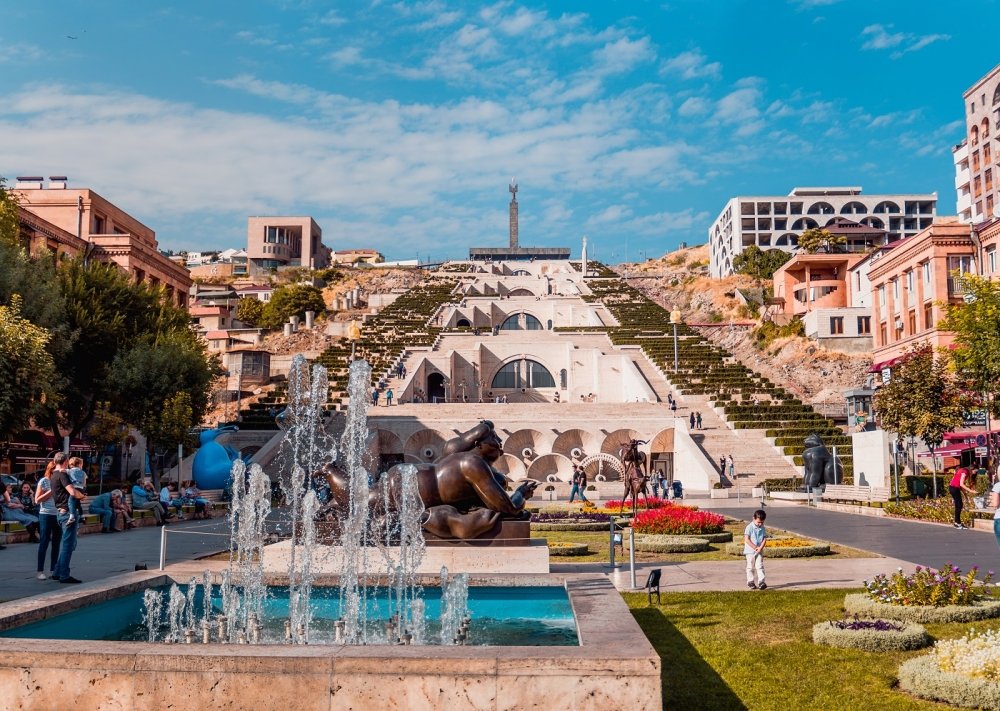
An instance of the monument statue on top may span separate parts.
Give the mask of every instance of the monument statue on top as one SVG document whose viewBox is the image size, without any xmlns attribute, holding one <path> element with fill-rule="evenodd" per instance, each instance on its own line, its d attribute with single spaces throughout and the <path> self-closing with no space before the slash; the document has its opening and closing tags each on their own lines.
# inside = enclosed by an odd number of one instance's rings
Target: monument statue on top
<svg viewBox="0 0 1000 711">
<path fill-rule="evenodd" d="M 434 463 L 398 464 L 377 478 L 370 486 L 369 505 L 375 514 L 398 511 L 402 493 L 402 467 L 415 467 L 420 497 L 426 509 L 423 527 L 426 533 L 440 539 L 465 540 L 486 537 L 499 532 L 503 520 L 524 520 L 529 516 L 523 508 L 539 483 L 535 481 L 523 481 L 511 494 L 506 491 L 506 477 L 491 466 L 503 454 L 501 438 L 495 433 L 493 422 L 484 420 L 468 431 L 448 441 L 443 448 L 441 456 Z M 322 466 L 319 475 L 329 483 L 331 498 L 325 509 L 349 506 L 348 476 L 334 462 Z M 388 479 L 384 488 L 381 481 L 382 476 Z"/>
<path fill-rule="evenodd" d="M 509 246 L 512 251 L 518 249 L 519 234 L 518 217 L 518 205 L 516 197 L 518 189 L 516 178 L 512 177 L 509 187 L 509 191 L 512 195 L 509 208 Z"/>
</svg>

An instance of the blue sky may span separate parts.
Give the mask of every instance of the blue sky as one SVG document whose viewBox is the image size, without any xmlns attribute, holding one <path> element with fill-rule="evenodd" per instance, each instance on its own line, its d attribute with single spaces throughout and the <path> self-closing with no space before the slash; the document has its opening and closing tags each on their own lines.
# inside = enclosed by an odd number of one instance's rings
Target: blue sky
<svg viewBox="0 0 1000 711">
<path fill-rule="evenodd" d="M 73 185 L 92 187 L 155 229 L 162 249 L 208 249 L 244 245 L 248 214 L 309 214 L 316 218 L 332 248 L 375 247 L 391 258 L 461 257 L 468 247 L 506 244 L 508 180 L 518 176 L 522 245 L 578 247 L 584 234 L 604 261 L 633 260 L 704 241 L 707 228 L 727 199 L 738 194 L 785 194 L 796 185 L 860 185 L 868 192 L 938 192 L 940 214 L 956 210 L 951 146 L 963 138 L 963 91 L 1000 62 L 989 32 L 1000 20 L 997 2 L 818 0 L 518 3 L 230 1 L 160 3 L 56 0 L 5 7 L 0 35 L 0 176 L 67 174 Z"/>
</svg>

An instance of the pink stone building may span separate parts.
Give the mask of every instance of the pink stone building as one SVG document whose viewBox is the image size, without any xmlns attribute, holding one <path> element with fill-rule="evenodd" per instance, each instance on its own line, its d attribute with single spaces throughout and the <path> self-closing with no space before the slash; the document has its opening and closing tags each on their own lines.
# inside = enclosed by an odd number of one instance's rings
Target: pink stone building
<svg viewBox="0 0 1000 711">
<path fill-rule="evenodd" d="M 290 266 L 299 266 L 311 269 L 325 268 L 331 264 L 331 250 L 322 243 L 322 230 L 312 218 L 307 216 L 292 217 L 288 216 L 256 216 L 248 218 L 246 251 L 251 275 Z"/>
<path fill-rule="evenodd" d="M 132 216 L 91 189 L 68 187 L 65 177 L 55 176 L 45 186 L 42 178 L 18 178 L 13 190 L 21 208 L 21 233 L 31 250 L 45 247 L 55 252 L 76 256 L 88 250 L 97 259 L 117 264 L 137 281 L 163 287 L 171 301 L 185 307 L 192 280 L 187 270 L 160 253 L 154 231 Z"/>
<path fill-rule="evenodd" d="M 951 333 L 939 330 L 936 326 L 944 316 L 943 303 L 959 303 L 965 293 L 962 274 L 976 273 L 976 252 L 972 237 L 972 228 L 955 217 L 936 218 L 931 227 L 914 236 L 890 244 L 871 260 L 869 276 L 872 287 L 872 316 L 874 336 L 873 371 L 887 369 L 914 344 L 926 341 L 937 347 L 949 346 L 953 340 Z"/>
</svg>

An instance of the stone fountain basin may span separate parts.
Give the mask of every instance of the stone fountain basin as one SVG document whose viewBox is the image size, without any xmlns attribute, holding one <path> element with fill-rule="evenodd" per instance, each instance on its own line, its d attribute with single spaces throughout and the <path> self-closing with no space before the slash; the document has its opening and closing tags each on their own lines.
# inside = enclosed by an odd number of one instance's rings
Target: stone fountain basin
<svg viewBox="0 0 1000 711">
<path fill-rule="evenodd" d="M 163 710 L 173 703 L 186 709 L 248 708 L 304 711 L 308 709 L 411 709 L 434 708 L 491 709 L 661 709 L 660 660 L 609 580 L 601 574 L 471 576 L 470 584 L 516 586 L 565 585 L 576 620 L 580 645 L 553 647 L 417 646 L 173 645 L 130 642 L 53 640 L 0 638 L 0 694 L 25 709 L 90 708 Z M 50 617 L 156 585 L 182 583 L 208 566 L 202 564 L 159 571 L 143 571 L 0 605 L 0 631 Z M 323 578 L 316 584 L 336 584 L 336 580 Z M 276 576 L 268 583 L 286 583 Z"/>
</svg>

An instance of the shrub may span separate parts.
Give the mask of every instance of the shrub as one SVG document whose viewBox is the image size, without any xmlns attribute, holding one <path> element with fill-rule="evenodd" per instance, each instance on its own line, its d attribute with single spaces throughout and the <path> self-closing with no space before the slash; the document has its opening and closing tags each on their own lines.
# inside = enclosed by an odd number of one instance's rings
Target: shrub
<svg viewBox="0 0 1000 711">
<path fill-rule="evenodd" d="M 941 623 L 964 622 L 1000 617 L 1000 600 L 980 600 L 968 605 L 948 605 L 938 606 L 898 605 L 874 601 L 867 593 L 859 593 L 845 595 L 844 607 L 847 613 L 864 617 L 893 619 L 907 622 L 928 623 Z"/>
<path fill-rule="evenodd" d="M 585 555 L 590 553 L 588 545 L 581 543 L 575 543 L 553 542 L 548 544 L 549 551 L 550 555 L 557 556 L 570 556 Z"/>
<path fill-rule="evenodd" d="M 648 497 L 648 499 L 641 496 L 637 498 L 637 511 L 647 509 L 654 509 L 671 506 L 678 508 L 689 508 L 696 511 L 696 507 L 685 507 L 680 505 L 674 504 L 671 500 L 657 497 Z M 617 513 L 622 508 L 623 500 L 609 500 L 602 503 L 601 510 L 607 513 Z M 624 510 L 631 511 L 631 500 L 624 500 Z"/>
<path fill-rule="evenodd" d="M 954 519 L 953 502 L 949 499 L 939 498 L 937 499 L 913 499 L 902 501 L 898 504 L 890 502 L 883 506 L 886 512 L 892 516 L 945 523 L 951 523 Z M 973 516 L 969 510 L 963 510 L 961 518 L 965 525 L 971 527 Z"/>
<path fill-rule="evenodd" d="M 652 534 L 681 534 L 718 533 L 724 531 L 725 517 L 713 513 L 697 511 L 677 506 L 669 506 L 661 508 L 640 512 L 634 517 L 633 526 L 637 533 Z"/>
<path fill-rule="evenodd" d="M 636 549 L 643 552 L 670 553 L 686 553 L 707 551 L 709 547 L 709 542 L 703 538 L 691 536 L 667 535 L 643 535 L 636 538 Z"/>
<path fill-rule="evenodd" d="M 852 648 L 875 652 L 918 649 L 926 646 L 931 642 L 926 630 L 922 625 L 914 623 L 902 624 L 880 619 L 870 620 L 856 618 L 852 620 L 821 622 L 813 626 L 813 643 L 842 648 Z"/>
<path fill-rule="evenodd" d="M 993 681 L 1000 682 L 1000 630 L 989 630 L 982 632 L 971 631 L 965 636 L 957 639 L 940 641 L 935 645 L 934 654 L 940 670 Z"/>
<path fill-rule="evenodd" d="M 934 654 L 921 656 L 908 660 L 901 665 L 898 672 L 899 685 L 902 690 L 923 698 L 943 701 L 959 706 L 1000 711 L 1000 682 L 977 678 L 941 670 Z"/>
<path fill-rule="evenodd" d="M 593 511 L 586 511 L 549 510 L 543 509 L 541 512 L 531 515 L 531 523 L 538 523 L 587 522 L 602 523 L 606 525 L 610 520 L 610 515 Z"/>
<path fill-rule="evenodd" d="M 814 542 L 806 545 L 783 546 L 775 546 L 775 539 L 769 539 L 764 555 L 769 558 L 797 558 L 819 556 L 830 554 L 830 544 Z M 726 552 L 731 555 L 743 556 L 743 542 L 730 543 L 726 548 Z"/>
<path fill-rule="evenodd" d="M 871 581 L 863 583 L 871 600 L 882 603 L 905 606 L 913 605 L 922 606 L 966 605 L 989 596 L 988 585 L 993 576 L 993 571 L 988 572 L 983 581 L 977 580 L 978 568 L 974 566 L 968 573 L 963 575 L 958 567 L 947 564 L 937 572 L 917 565 L 914 574 L 906 575 L 900 567 L 890 576 L 880 574 Z"/>
</svg>

